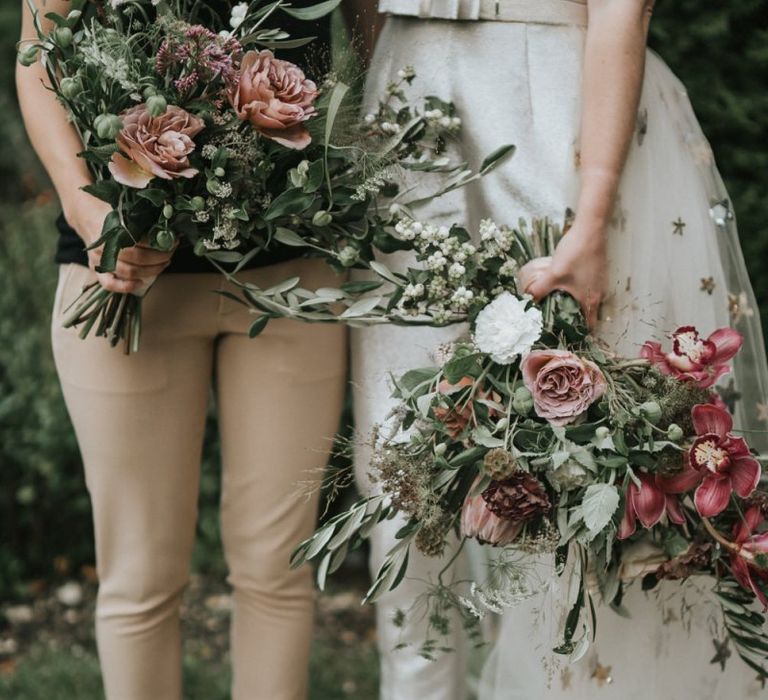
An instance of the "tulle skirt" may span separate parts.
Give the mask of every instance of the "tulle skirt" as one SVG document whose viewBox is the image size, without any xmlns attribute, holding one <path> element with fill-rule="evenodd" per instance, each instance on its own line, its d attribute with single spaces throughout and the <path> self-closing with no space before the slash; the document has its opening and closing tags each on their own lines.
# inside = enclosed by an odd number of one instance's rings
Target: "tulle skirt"
<svg viewBox="0 0 768 700">
<path fill-rule="evenodd" d="M 609 291 L 598 333 L 616 352 L 635 357 L 645 340 L 655 339 L 668 345 L 667 335 L 681 325 L 695 325 L 704 336 L 722 326 L 733 326 L 744 335 L 744 348 L 724 383 L 734 400 L 738 427 L 763 432 L 768 418 L 768 374 L 758 312 L 739 244 L 732 205 L 682 84 L 653 52 L 649 51 L 638 121 L 609 233 Z M 460 154 L 473 164 L 503 143 L 514 142 L 518 151 L 509 162 L 477 184 L 427 206 L 419 215 L 447 223 L 462 222 L 475 230 L 483 217 L 514 225 L 520 217 L 547 217 L 562 223 L 568 209 L 574 209 L 578 193 L 582 55 L 586 29 L 576 24 L 419 19 L 397 16 L 388 19 L 374 59 L 367 94 L 372 101 L 405 64 L 416 68 L 413 90 L 455 102 L 463 121 Z M 717 631 L 715 610 L 704 604 L 706 593 L 693 581 L 682 599 L 675 584 L 648 595 L 633 587 L 625 602 L 633 617 L 627 621 L 606 608 L 599 612 L 597 645 L 577 664 L 559 663 L 551 653 L 561 621 L 565 582 L 554 582 L 549 591 L 504 613 L 496 646 L 484 671 L 480 696 L 484 700 L 592 697 L 671 700 L 758 696 L 761 687 L 752 671 L 733 655 L 722 674 L 712 640 Z M 428 349 L 459 331 L 379 328 L 354 331 L 353 360 L 357 424 L 363 430 L 387 412 L 388 372 L 425 364 Z M 762 432 L 747 433 L 748 442 L 763 453 L 768 442 Z M 395 268 L 407 261 L 395 257 L 387 262 Z"/>
</svg>

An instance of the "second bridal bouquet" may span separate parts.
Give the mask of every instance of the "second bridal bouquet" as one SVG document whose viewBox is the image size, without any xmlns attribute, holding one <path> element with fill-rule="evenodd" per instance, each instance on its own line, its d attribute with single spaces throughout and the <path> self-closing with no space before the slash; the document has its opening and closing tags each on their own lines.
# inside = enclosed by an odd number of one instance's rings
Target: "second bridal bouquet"
<svg viewBox="0 0 768 700">
<path fill-rule="evenodd" d="M 437 633 L 447 624 L 446 609 L 457 608 L 470 630 L 487 611 L 498 611 L 535 593 L 537 584 L 528 578 L 531 554 L 568 581 L 569 595 L 557 652 L 578 659 L 595 636 L 595 601 L 621 608 L 624 587 L 638 578 L 648 590 L 664 580 L 696 579 L 711 588 L 721 611 L 722 624 L 738 654 L 764 678 L 768 641 L 764 627 L 768 598 L 768 493 L 759 486 L 762 470 L 745 439 L 734 429 L 728 391 L 722 397 L 714 387 L 740 349 L 743 337 L 734 329 L 722 328 L 705 337 L 692 327 L 678 328 L 665 346 L 649 340 L 636 358 L 615 356 L 587 333 L 574 300 L 562 294 L 551 297 L 540 307 L 518 291 L 514 275 L 524 262 L 552 252 L 559 233 L 545 221 L 513 230 L 483 221 L 476 247 L 462 228 L 447 229 L 405 218 L 396 226 L 400 237 L 412 243 L 419 265 L 398 276 L 382 270 L 395 286 L 388 299 L 370 311 L 402 321 L 419 318 L 434 325 L 469 320 L 469 335 L 437 351 L 435 364 L 393 378 L 399 406 L 371 438 L 371 476 L 381 493 L 364 499 L 330 520 L 296 550 L 294 564 L 316 559 L 320 582 L 340 565 L 349 550 L 360 545 L 376 524 L 399 513 L 407 519 L 368 593 L 369 601 L 396 587 L 408 573 L 409 552 L 414 548 L 431 557 L 475 539 L 492 550 L 489 579 L 467 582 L 432 581 L 426 614 Z M 429 657 L 440 643 L 430 638 L 422 650 Z"/>
<path fill-rule="evenodd" d="M 312 6 L 295 6 L 285 1 L 239 3 L 226 18 L 194 0 L 74 0 L 68 16 L 32 9 L 39 39 L 23 43 L 18 59 L 25 65 L 42 60 L 53 89 L 79 133 L 94 182 L 85 190 L 113 207 L 93 248 L 103 249 L 99 271 L 114 271 L 120 249 L 140 244 L 164 250 L 186 245 L 234 275 L 258 253 L 281 244 L 324 251 L 331 264 L 346 268 L 371 255 L 376 231 L 369 224 L 374 203 L 381 189 L 391 188 L 389 172 L 405 168 L 441 173 L 447 188 L 463 185 L 474 177 L 465 164 L 452 162 L 442 153 L 462 123 L 452 105 L 430 97 L 418 106 L 409 103 L 402 90 L 414 77 L 412 70 L 403 70 L 400 81 L 390 86 L 381 103 L 380 122 L 356 118 L 353 91 L 332 73 L 310 79 L 299 66 L 279 58 L 282 50 L 307 45 L 312 38 L 289 37 L 274 19 L 280 12 L 300 20 L 313 21 L 332 11 L 341 0 L 328 0 Z M 69 310 L 65 323 L 108 338 L 113 345 L 125 340 L 126 352 L 139 348 L 141 296 L 111 293 L 93 283 Z M 488 171 L 510 148 L 501 150 L 482 166 Z M 51 31 L 44 30 L 43 16 L 54 25 Z"/>
</svg>

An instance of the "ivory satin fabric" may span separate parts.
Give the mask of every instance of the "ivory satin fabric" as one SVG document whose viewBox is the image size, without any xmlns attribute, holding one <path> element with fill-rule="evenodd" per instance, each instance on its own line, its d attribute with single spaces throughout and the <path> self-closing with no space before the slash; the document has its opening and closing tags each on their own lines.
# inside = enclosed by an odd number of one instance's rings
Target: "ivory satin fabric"
<svg viewBox="0 0 768 700">
<path fill-rule="evenodd" d="M 565 0 L 496 2 L 505 21 L 488 18 L 488 4 L 469 0 L 383 0 L 381 9 L 400 14 L 389 18 L 380 38 L 366 91 L 370 108 L 400 68 L 412 64 L 417 75 L 409 95 L 435 95 L 455 103 L 464 122 L 457 151 L 474 165 L 498 146 L 511 142 L 517 146 L 517 154 L 494 174 L 417 212 L 418 216 L 446 224 L 463 223 L 474 231 L 483 217 L 514 225 L 520 217 L 548 217 L 562 223 L 566 209 L 575 207 L 579 185 L 578 163 L 583 49 L 587 22 L 586 4 Z M 617 351 L 633 357 L 648 338 L 668 342 L 664 335 L 683 325 L 696 325 L 703 334 L 731 324 L 745 335 L 745 346 L 733 377 L 742 396 L 736 416 L 742 426 L 765 430 L 758 410 L 767 395 L 765 352 L 755 302 L 739 245 L 730 201 L 682 85 L 656 55 L 649 51 L 638 122 L 609 234 L 609 294 L 598 333 Z M 649 596 L 634 587 L 625 600 L 634 617 L 628 622 L 604 607 L 599 613 L 598 642 L 585 658 L 570 667 L 552 654 L 566 592 L 557 587 L 507 611 L 501 620 L 495 648 L 482 674 L 481 700 L 536 700 L 540 698 L 653 700 L 714 699 L 759 697 L 762 692 L 754 674 L 734 654 L 723 673 L 711 663 L 714 616 L 704 604 L 693 618 L 682 615 L 683 604 L 670 585 Z M 376 328 L 352 331 L 355 418 L 361 434 L 385 420 L 391 407 L 389 374 L 431 364 L 430 354 L 445 340 L 457 337 L 464 329 Z M 441 657 L 434 665 L 392 648 L 399 638 L 424 638 L 419 622 L 400 632 L 390 625 L 393 608 L 415 598 L 442 564 L 416 555 L 412 578 L 379 606 L 384 700 L 464 700 L 462 655 Z M 381 529 L 374 538 L 372 569 L 391 545 L 395 526 Z M 369 454 L 361 448 L 356 462 L 360 481 L 365 485 Z M 688 601 L 702 601 L 695 583 L 685 588 Z M 395 269 L 409 263 L 401 254 L 386 260 Z M 763 450 L 764 435 L 749 435 L 750 443 Z M 461 644 L 457 634 L 448 643 Z"/>
</svg>

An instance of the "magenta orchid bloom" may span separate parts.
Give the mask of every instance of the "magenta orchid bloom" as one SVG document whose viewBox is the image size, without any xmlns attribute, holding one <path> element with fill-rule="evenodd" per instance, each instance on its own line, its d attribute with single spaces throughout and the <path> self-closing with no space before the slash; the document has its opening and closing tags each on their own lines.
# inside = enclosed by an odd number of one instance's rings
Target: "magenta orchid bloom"
<svg viewBox="0 0 768 700">
<path fill-rule="evenodd" d="M 693 477 L 692 471 L 697 472 L 701 482 L 696 490 L 694 498 L 696 508 L 702 517 L 713 517 L 724 511 L 734 490 L 742 499 L 748 497 L 755 489 L 760 479 L 761 469 L 759 462 L 753 457 L 745 440 L 732 434 L 732 418 L 728 412 L 712 404 L 698 404 L 692 410 L 692 417 L 697 436 L 688 453 L 689 469 L 677 477 L 681 488 L 689 484 Z"/>
<path fill-rule="evenodd" d="M 673 345 L 671 352 L 664 353 L 659 343 L 649 341 L 644 344 L 640 352 L 641 357 L 650 361 L 658 367 L 662 373 L 680 379 L 696 382 L 700 388 L 709 388 L 724 374 L 730 371 L 729 361 L 739 352 L 744 339 L 738 331 L 730 328 L 722 328 L 715 331 L 706 339 L 701 338 L 696 328 L 691 326 L 679 327 L 672 335 Z"/>
<path fill-rule="evenodd" d="M 625 503 L 625 512 L 619 530 L 618 539 L 626 539 L 635 533 L 637 518 L 647 530 L 656 525 L 666 512 L 671 522 L 678 524 L 682 524 L 686 521 L 680 505 L 676 496 L 672 495 L 664 489 L 662 482 L 648 473 L 638 472 L 636 476 L 640 482 L 640 487 L 631 479 L 628 488 Z"/>
<path fill-rule="evenodd" d="M 756 566 L 754 562 L 757 556 L 768 554 L 768 532 L 758 532 L 758 528 L 764 521 L 760 507 L 754 505 L 745 512 L 743 521 L 738 522 L 734 529 L 733 539 L 737 549 L 731 554 L 731 567 L 734 577 L 744 588 L 753 592 L 763 606 L 764 610 L 768 610 L 768 598 L 757 581 L 768 583 L 768 572 L 765 568 Z"/>
</svg>

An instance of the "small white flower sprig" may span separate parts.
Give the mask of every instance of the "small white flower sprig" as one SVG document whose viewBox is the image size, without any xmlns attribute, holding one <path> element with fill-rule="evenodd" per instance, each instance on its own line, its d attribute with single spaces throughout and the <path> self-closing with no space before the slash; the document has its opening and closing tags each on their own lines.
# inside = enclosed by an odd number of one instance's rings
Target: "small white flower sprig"
<svg viewBox="0 0 768 700">
<path fill-rule="evenodd" d="M 395 272 L 379 261 L 368 262 L 371 279 L 344 283 L 338 288 L 324 288 L 314 291 L 300 287 L 300 278 L 292 278 L 267 290 L 233 280 L 242 288 L 244 300 L 259 316 L 254 322 L 255 332 L 261 332 L 271 318 L 287 317 L 305 321 L 340 322 L 355 326 L 366 326 L 387 323 L 398 325 L 442 326 L 464 322 L 472 323 L 492 301 L 506 294 L 527 303 L 517 290 L 516 273 L 527 261 L 551 252 L 560 236 L 560 229 L 547 220 L 520 221 L 516 228 L 501 226 L 490 220 L 481 221 L 475 244 L 467 230 L 459 226 L 447 227 L 419 221 L 401 212 L 389 232 L 402 248 L 414 254 L 415 264 L 404 272 Z M 552 327 L 554 305 L 544 304 L 544 327 Z"/>
</svg>

